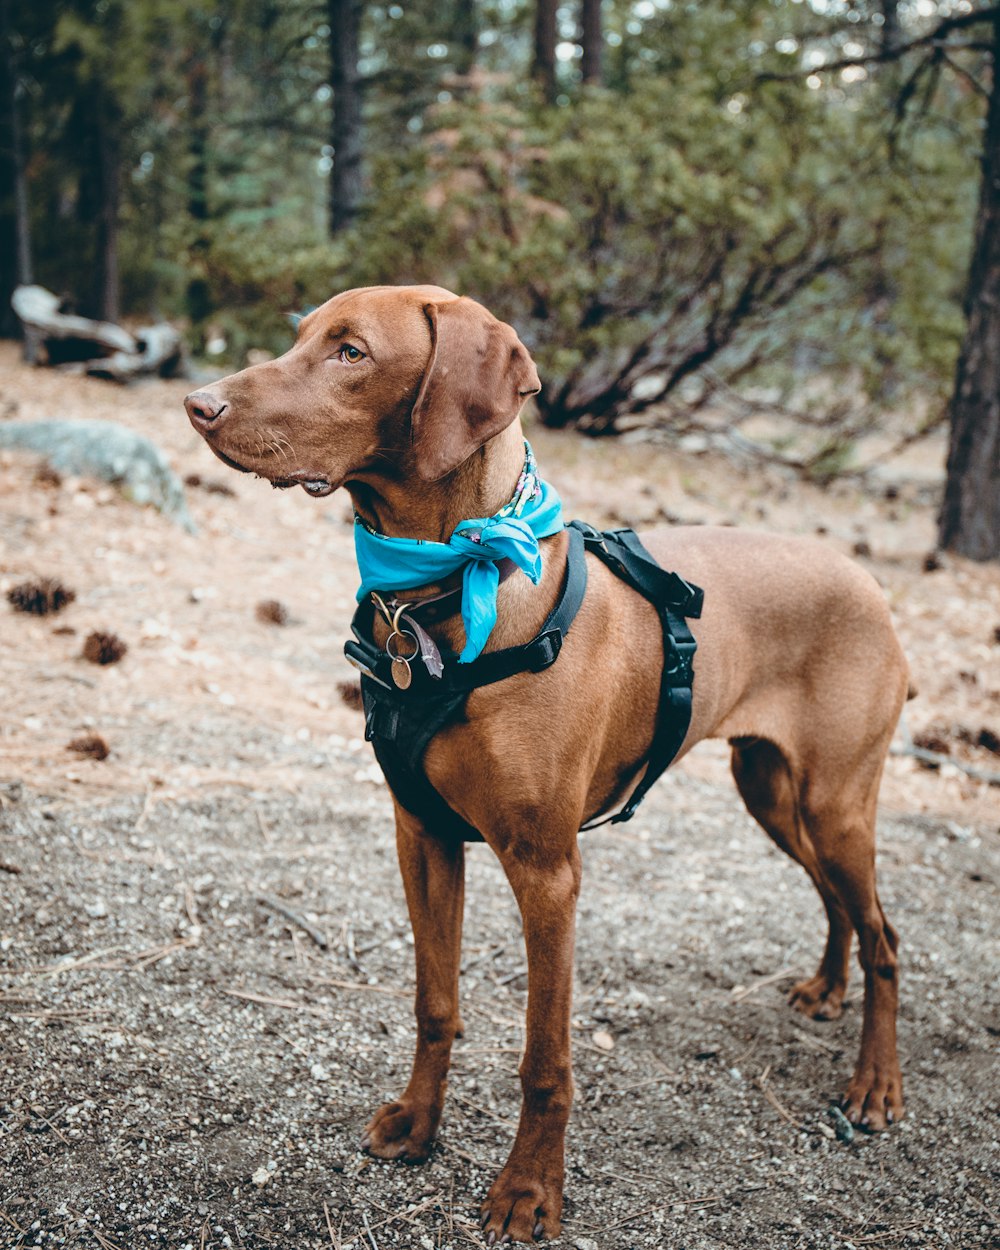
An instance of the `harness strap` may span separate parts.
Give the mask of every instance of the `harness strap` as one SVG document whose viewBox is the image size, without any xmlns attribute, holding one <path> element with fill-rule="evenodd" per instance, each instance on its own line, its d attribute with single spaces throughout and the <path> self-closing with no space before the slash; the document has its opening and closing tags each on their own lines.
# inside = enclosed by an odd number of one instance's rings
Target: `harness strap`
<svg viewBox="0 0 1000 1250">
<path fill-rule="evenodd" d="M 664 659 L 656 723 L 642 778 L 621 810 L 613 815 L 588 822 L 581 827 L 586 831 L 607 823 L 623 823 L 631 819 L 647 792 L 669 766 L 682 746 L 690 724 L 692 706 L 693 662 L 696 644 L 684 617 L 700 617 L 703 604 L 703 591 L 676 574 L 662 568 L 631 529 L 602 533 L 585 522 L 573 521 L 571 526 L 580 530 L 587 550 L 596 555 L 620 578 L 658 608 L 663 631 Z"/>
<path fill-rule="evenodd" d="M 437 678 L 422 664 L 412 664 L 412 685 L 405 690 L 397 689 L 391 678 L 391 657 L 375 645 L 372 636 L 374 608 L 369 598 L 360 604 L 351 625 L 355 638 L 345 645 L 346 656 L 360 671 L 367 733 L 393 794 L 403 807 L 433 824 L 443 835 L 481 842 L 482 836 L 449 806 L 428 781 L 422 760 L 430 740 L 445 726 L 462 721 L 466 696 L 477 687 L 493 684 L 521 672 L 540 672 L 554 663 L 583 601 L 587 584 L 586 551 L 601 559 L 613 573 L 656 607 L 662 625 L 664 656 L 656 724 L 640 781 L 620 812 L 585 824 L 583 829 L 630 820 L 649 789 L 675 758 L 690 728 L 695 642 L 684 617 L 700 617 L 704 593 L 675 573 L 662 569 L 632 530 L 601 532 L 583 521 L 569 524 L 567 564 L 559 599 L 538 634 L 526 644 L 485 654 L 468 664 L 460 664 L 455 653 L 445 653 L 444 672 Z"/>
<path fill-rule="evenodd" d="M 526 644 L 483 655 L 468 665 L 460 665 L 452 652 L 441 679 L 435 679 L 414 665 L 414 687 L 400 692 L 391 683 L 385 657 L 365 635 L 363 620 L 370 613 L 359 608 L 352 625 L 357 641 L 345 644 L 346 655 L 362 670 L 361 686 L 366 725 L 365 738 L 372 742 L 377 759 L 396 798 L 404 808 L 433 822 L 438 828 L 466 841 L 482 841 L 481 834 L 455 813 L 432 786 L 423 768 L 423 756 L 431 740 L 446 724 L 459 722 L 469 691 L 524 671 L 540 672 L 555 662 L 565 637 L 583 602 L 587 580 L 583 535 L 571 529 L 565 574 L 559 599 L 535 638 Z M 413 696 L 419 679 L 418 705 Z"/>
</svg>

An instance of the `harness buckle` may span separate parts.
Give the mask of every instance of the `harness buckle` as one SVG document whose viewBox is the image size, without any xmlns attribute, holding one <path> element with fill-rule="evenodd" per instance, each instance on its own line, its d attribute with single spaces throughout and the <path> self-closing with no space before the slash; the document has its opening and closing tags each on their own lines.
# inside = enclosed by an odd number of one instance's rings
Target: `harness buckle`
<svg viewBox="0 0 1000 1250">
<path fill-rule="evenodd" d="M 553 664 L 557 659 L 560 652 L 563 640 L 562 632 L 556 627 L 541 634 L 529 645 L 530 661 L 529 671 L 537 673 L 542 671 Z"/>
<path fill-rule="evenodd" d="M 693 660 L 696 650 L 696 642 L 683 642 L 672 639 L 672 646 L 668 664 L 665 670 L 664 676 L 671 687 L 690 687 L 693 683 Z"/>
<path fill-rule="evenodd" d="M 571 526 L 580 532 L 584 540 L 585 546 L 597 548 L 606 549 L 605 534 L 589 523 L 578 519 L 571 522 Z"/>
<path fill-rule="evenodd" d="M 387 689 L 392 689 L 389 685 L 379 677 L 375 673 L 370 659 L 358 644 L 350 640 L 345 644 L 344 651 L 346 660 L 363 675 Z"/>
<path fill-rule="evenodd" d="M 681 589 L 682 596 L 675 609 L 685 617 L 697 619 L 701 617 L 704 598 L 704 593 L 703 589 L 689 582 L 678 574 L 671 574 Z"/>
</svg>

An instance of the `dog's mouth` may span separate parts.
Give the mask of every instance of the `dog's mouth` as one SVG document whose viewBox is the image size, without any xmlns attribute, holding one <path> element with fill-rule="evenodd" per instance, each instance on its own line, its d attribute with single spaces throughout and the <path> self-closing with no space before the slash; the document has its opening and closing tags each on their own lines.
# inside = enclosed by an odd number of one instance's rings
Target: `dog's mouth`
<svg viewBox="0 0 1000 1250">
<path fill-rule="evenodd" d="M 310 496 L 318 498 L 332 494 L 337 488 L 326 476 L 311 473 L 307 471 L 299 471 L 284 477 L 273 477 L 257 469 L 246 466 L 224 453 L 209 441 L 209 445 L 213 453 L 226 465 L 242 473 L 251 474 L 269 482 L 276 489 L 288 489 L 300 485 Z"/>
</svg>

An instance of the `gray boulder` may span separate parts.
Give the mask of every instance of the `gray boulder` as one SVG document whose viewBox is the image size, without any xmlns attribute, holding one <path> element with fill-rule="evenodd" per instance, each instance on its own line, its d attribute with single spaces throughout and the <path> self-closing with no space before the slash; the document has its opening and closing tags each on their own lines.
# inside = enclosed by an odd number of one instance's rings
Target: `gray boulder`
<svg viewBox="0 0 1000 1250">
<path fill-rule="evenodd" d="M 0 422 L 0 447 L 36 452 L 43 456 L 52 468 L 64 475 L 91 476 L 114 485 L 128 499 L 138 504 L 153 506 L 192 533 L 197 530 L 188 511 L 183 486 L 162 453 L 148 438 L 114 422 L 98 420 L 38 420 Z"/>
</svg>

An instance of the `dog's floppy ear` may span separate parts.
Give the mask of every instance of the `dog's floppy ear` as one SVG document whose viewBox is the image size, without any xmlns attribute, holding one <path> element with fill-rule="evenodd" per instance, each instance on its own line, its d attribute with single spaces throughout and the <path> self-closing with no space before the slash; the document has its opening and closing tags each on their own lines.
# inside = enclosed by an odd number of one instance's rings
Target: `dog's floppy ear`
<svg viewBox="0 0 1000 1250">
<path fill-rule="evenodd" d="M 517 417 L 526 397 L 540 391 L 540 380 L 530 355 L 510 326 L 494 318 L 484 307 L 466 297 L 423 305 L 430 324 L 432 342 L 431 355 L 411 415 L 411 437 L 416 471 L 423 480 L 436 481 L 455 469 L 483 444 L 509 425 Z"/>
</svg>

